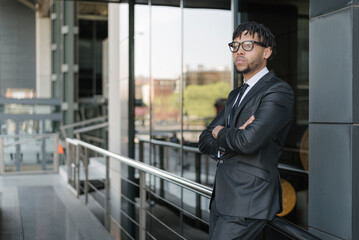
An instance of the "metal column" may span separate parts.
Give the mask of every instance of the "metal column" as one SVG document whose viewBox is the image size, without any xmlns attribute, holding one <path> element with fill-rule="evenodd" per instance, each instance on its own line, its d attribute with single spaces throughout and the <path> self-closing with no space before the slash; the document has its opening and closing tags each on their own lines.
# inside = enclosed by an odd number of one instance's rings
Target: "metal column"
<svg viewBox="0 0 359 240">
<path fill-rule="evenodd" d="M 128 114 L 129 114 L 128 127 L 128 155 L 131 159 L 135 157 L 135 145 L 134 141 L 135 135 L 135 113 L 134 115 L 135 107 L 135 88 L 134 65 L 134 16 L 135 12 L 134 10 L 135 0 L 128 0 L 129 10 L 129 70 L 129 94 L 128 105 L 129 109 Z M 135 200 L 136 193 L 135 195 L 136 188 L 132 184 L 128 184 L 128 198 L 133 201 Z M 135 220 L 136 216 L 135 206 L 130 202 L 128 202 L 128 215 Z M 131 220 L 128 220 L 128 231 L 132 236 L 136 236 L 136 227 Z M 135 171 L 133 167 L 128 167 L 128 177 L 131 182 L 135 182 Z"/>
<path fill-rule="evenodd" d="M 4 139 L 2 138 L 0 138 L 0 173 L 3 175 L 5 172 L 5 166 L 4 151 Z"/>
<path fill-rule="evenodd" d="M 54 97 L 61 98 L 63 102 L 62 106 L 63 114 L 63 123 L 68 124 L 73 123 L 75 119 L 75 112 L 77 109 L 78 67 L 78 38 L 77 15 L 77 1 L 52 1 L 52 15 L 51 13 L 52 27 L 52 96 Z"/>
</svg>

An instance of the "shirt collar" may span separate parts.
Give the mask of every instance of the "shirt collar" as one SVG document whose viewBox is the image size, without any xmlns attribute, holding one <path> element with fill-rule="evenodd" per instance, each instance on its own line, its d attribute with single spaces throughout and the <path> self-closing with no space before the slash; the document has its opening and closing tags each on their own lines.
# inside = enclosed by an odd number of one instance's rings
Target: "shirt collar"
<svg viewBox="0 0 359 240">
<path fill-rule="evenodd" d="M 249 85 L 250 88 L 254 86 L 261 78 L 269 72 L 270 71 L 266 68 L 268 67 L 265 67 L 262 69 L 252 77 L 246 82 L 245 83 Z"/>
</svg>

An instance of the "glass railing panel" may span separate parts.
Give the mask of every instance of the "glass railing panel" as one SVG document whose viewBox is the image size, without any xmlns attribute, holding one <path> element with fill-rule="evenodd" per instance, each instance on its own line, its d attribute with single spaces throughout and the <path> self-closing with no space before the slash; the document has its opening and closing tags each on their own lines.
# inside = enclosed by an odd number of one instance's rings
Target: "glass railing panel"
<svg viewBox="0 0 359 240">
<path fill-rule="evenodd" d="M 57 147 L 58 147 L 58 134 L 49 134 L 47 135 L 25 135 L 27 136 L 16 135 L 0 136 L 3 144 L 1 151 L 2 151 L 3 161 L 4 166 L 3 173 L 35 172 L 57 171 L 58 157 Z"/>
</svg>

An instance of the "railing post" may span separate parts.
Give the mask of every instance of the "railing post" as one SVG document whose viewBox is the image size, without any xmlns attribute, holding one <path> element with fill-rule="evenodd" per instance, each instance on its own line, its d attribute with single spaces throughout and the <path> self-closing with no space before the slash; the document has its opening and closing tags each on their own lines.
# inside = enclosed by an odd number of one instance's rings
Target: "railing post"
<svg viewBox="0 0 359 240">
<path fill-rule="evenodd" d="M 71 180 L 72 173 L 71 168 L 72 156 L 71 152 L 72 154 L 72 145 L 69 144 L 71 143 L 66 142 L 66 160 L 67 176 L 67 183 L 71 183 L 72 178 Z"/>
<path fill-rule="evenodd" d="M 66 139 L 67 138 L 66 129 L 63 128 L 63 126 L 59 129 L 61 129 L 61 131 L 63 139 Z"/>
<path fill-rule="evenodd" d="M 139 227 L 140 235 L 139 239 L 141 240 L 145 240 L 146 238 L 146 172 L 142 171 L 140 171 L 140 204 L 139 223 Z"/>
<path fill-rule="evenodd" d="M 76 160 L 75 167 L 76 173 L 75 177 L 76 181 L 77 197 L 78 198 L 79 198 L 80 192 L 80 161 L 79 150 L 80 146 L 78 145 L 76 145 Z"/>
<path fill-rule="evenodd" d="M 110 192 L 109 171 L 109 158 L 110 157 L 106 156 L 106 173 L 105 190 L 105 217 L 104 215 L 105 222 L 105 226 L 107 230 L 110 230 Z"/>
<path fill-rule="evenodd" d="M 56 172 L 58 172 L 59 164 L 59 154 L 58 150 L 59 140 L 59 133 L 58 133 L 54 136 L 54 140 L 53 142 L 54 146 L 53 155 L 53 170 Z"/>
<path fill-rule="evenodd" d="M 141 140 L 139 140 L 139 160 L 140 162 L 144 162 L 144 142 Z"/>
<path fill-rule="evenodd" d="M 46 140 L 44 137 L 42 140 L 41 150 L 42 160 L 42 170 L 46 170 L 46 164 L 47 160 L 46 153 Z M 42 134 L 46 133 L 45 132 L 45 120 L 43 120 L 42 123 Z"/>
<path fill-rule="evenodd" d="M 88 158 L 88 149 L 86 148 L 84 148 L 84 154 L 83 158 L 84 157 L 83 161 L 84 165 L 85 179 L 84 185 L 85 201 L 86 206 L 88 202 L 89 183 L 88 170 L 89 159 Z"/>
<path fill-rule="evenodd" d="M 160 169 L 164 170 L 164 147 L 160 146 L 159 146 L 159 153 L 160 157 L 159 155 L 160 160 L 159 167 Z M 163 197 L 164 197 L 164 181 L 161 177 L 160 182 L 160 196 Z"/>
<path fill-rule="evenodd" d="M 103 146 L 103 148 L 107 150 L 109 149 L 108 146 L 108 130 L 107 128 L 103 128 L 102 131 L 104 141 Z"/>
<path fill-rule="evenodd" d="M 80 133 L 76 133 L 76 139 L 81 140 Z"/>
<path fill-rule="evenodd" d="M 2 176 L 5 172 L 5 166 L 4 151 L 4 138 L 0 138 L 0 169 L 1 167 L 0 172 Z"/>
<path fill-rule="evenodd" d="M 20 172 L 21 156 L 21 148 L 20 144 L 16 144 L 16 145 L 15 149 L 16 147 L 15 160 L 15 165 L 17 173 L 19 170 Z M 19 135 L 19 128 L 20 128 L 19 124 L 19 120 L 16 120 L 16 132 L 15 130 L 16 135 Z M 19 141 L 19 137 L 16 137 L 15 140 L 15 142 Z"/>
<path fill-rule="evenodd" d="M 201 183 L 201 154 L 199 153 L 195 153 L 195 167 L 196 177 L 196 181 L 197 183 Z"/>
<path fill-rule="evenodd" d="M 201 183 L 201 154 L 197 153 L 195 153 L 195 161 L 196 181 L 197 183 Z M 196 194 L 196 216 L 200 218 L 202 217 L 201 206 L 201 196 L 198 194 Z M 197 222 L 198 224 L 198 221 Z"/>
</svg>

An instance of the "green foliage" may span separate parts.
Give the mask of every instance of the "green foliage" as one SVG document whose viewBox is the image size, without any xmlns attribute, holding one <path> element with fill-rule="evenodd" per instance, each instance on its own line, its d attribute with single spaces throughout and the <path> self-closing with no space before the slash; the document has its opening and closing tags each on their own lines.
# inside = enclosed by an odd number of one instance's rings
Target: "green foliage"
<svg viewBox="0 0 359 240">
<path fill-rule="evenodd" d="M 217 99 L 223 98 L 227 98 L 228 95 L 231 89 L 231 87 L 228 83 L 219 82 L 210 84 L 202 85 L 188 85 L 184 91 L 184 111 L 187 116 L 206 117 L 211 117 L 216 115 L 216 109 L 215 104 Z"/>
</svg>

